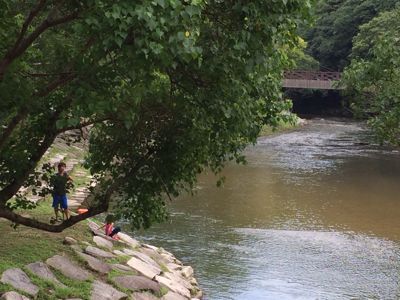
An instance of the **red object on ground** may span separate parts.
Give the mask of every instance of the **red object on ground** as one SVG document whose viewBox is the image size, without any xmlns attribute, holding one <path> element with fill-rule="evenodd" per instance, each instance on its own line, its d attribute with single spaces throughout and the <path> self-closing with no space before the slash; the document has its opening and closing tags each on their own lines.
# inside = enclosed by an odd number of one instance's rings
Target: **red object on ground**
<svg viewBox="0 0 400 300">
<path fill-rule="evenodd" d="M 88 212 L 88 209 L 82 208 L 80 208 L 77 210 L 78 214 L 82 214 Z"/>
</svg>

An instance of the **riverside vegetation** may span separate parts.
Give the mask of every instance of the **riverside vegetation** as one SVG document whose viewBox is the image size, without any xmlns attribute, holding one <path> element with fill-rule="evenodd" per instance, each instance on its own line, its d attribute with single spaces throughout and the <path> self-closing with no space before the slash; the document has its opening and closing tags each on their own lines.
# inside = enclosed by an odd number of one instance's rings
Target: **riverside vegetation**
<svg viewBox="0 0 400 300">
<path fill-rule="evenodd" d="M 116 241 L 106 237 L 98 230 L 96 220 L 87 220 L 67 229 L 59 234 L 40 231 L 24 226 L 11 227 L 8 221 L 0 218 L 0 234 L 5 241 L 0 248 L 0 299 L 49 299 L 129 299 L 176 299 L 201 298 L 202 293 L 193 277 L 193 268 L 185 266 L 170 253 L 160 248 L 140 243 L 121 232 L 122 241 Z M 58 139 L 43 159 L 54 162 L 62 158 L 66 161 L 69 172 L 74 178 L 75 188 L 70 192 L 71 206 L 76 208 L 82 204 L 85 198 L 81 194 L 88 194 L 87 186 L 91 178 L 87 170 L 81 166 L 85 152 L 84 145 L 68 147 L 63 139 Z M 18 210 L 21 215 L 30 214 L 30 217 L 43 221 L 49 220 L 54 214 L 49 197 L 39 198 L 32 194 L 32 190 L 26 190 L 26 197 L 38 203 L 35 210 Z M 79 273 L 88 274 L 86 278 L 79 278 Z M 20 296 L 11 291 L 17 291 Z M 17 298 L 23 296 L 28 298 Z"/>
</svg>

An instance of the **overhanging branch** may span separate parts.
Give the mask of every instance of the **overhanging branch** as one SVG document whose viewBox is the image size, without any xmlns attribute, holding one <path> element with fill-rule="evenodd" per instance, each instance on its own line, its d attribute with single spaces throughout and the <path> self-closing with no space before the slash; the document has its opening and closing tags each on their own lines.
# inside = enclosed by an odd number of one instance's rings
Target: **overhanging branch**
<svg viewBox="0 0 400 300">
<path fill-rule="evenodd" d="M 104 212 L 108 210 L 108 202 L 107 205 L 97 207 L 89 209 L 88 211 L 84 213 L 79 215 L 73 216 L 67 220 L 60 224 L 54 225 L 42 222 L 35 219 L 25 217 L 11 211 L 7 209 L 0 209 L 0 217 L 4 218 L 14 223 L 50 232 L 61 232 L 66 229 L 86 219 L 97 215 Z"/>
</svg>

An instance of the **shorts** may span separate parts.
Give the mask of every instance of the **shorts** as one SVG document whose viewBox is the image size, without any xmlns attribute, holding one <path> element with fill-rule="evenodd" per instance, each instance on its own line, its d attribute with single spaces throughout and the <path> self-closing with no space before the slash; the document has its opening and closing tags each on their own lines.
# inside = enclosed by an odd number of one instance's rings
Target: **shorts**
<svg viewBox="0 0 400 300">
<path fill-rule="evenodd" d="M 63 209 L 67 209 L 68 207 L 66 194 L 62 195 L 53 195 L 53 202 L 52 206 L 53 208 L 57 208 L 61 207 Z"/>
</svg>

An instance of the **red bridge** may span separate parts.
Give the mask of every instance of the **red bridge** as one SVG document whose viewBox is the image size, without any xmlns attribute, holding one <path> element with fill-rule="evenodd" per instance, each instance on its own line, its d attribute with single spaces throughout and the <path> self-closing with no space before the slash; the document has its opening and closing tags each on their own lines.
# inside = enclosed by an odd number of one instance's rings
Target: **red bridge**
<svg viewBox="0 0 400 300">
<path fill-rule="evenodd" d="M 343 89 L 343 87 L 339 86 L 338 83 L 341 77 L 341 72 L 311 71 L 295 70 L 291 71 L 284 71 L 284 78 L 282 83 L 283 87 L 287 88 L 310 89 Z"/>
</svg>

